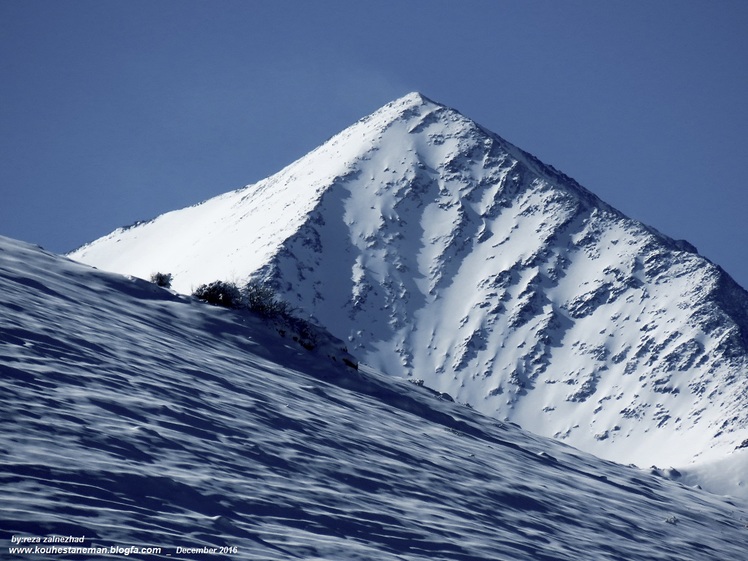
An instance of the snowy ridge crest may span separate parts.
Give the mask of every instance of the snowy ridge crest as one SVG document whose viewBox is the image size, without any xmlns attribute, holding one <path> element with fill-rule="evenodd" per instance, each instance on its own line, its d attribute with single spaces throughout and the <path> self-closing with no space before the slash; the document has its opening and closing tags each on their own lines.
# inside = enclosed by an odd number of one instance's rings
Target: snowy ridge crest
<svg viewBox="0 0 748 561">
<path fill-rule="evenodd" d="M 352 354 L 379 371 L 415 379 L 485 413 L 611 459 L 645 465 L 682 465 L 694 460 L 722 457 L 748 438 L 747 293 L 687 243 L 675 241 L 621 214 L 572 180 L 455 111 L 412 93 L 366 117 L 274 176 L 246 188 L 98 240 L 70 256 L 102 268 L 144 277 L 158 269 L 173 273 L 179 291 L 219 278 L 261 277 L 275 284 L 282 296 L 348 343 Z"/>
</svg>

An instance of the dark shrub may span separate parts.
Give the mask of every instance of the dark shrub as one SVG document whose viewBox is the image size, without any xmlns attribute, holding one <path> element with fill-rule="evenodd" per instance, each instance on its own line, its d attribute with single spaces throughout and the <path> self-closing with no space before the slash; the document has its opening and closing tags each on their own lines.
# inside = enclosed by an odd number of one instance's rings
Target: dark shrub
<svg viewBox="0 0 748 561">
<path fill-rule="evenodd" d="M 170 288 L 173 278 L 171 273 L 166 273 L 156 272 L 151 275 L 150 281 L 161 287 Z"/>
<path fill-rule="evenodd" d="M 280 335 L 285 337 L 288 331 L 292 339 L 308 350 L 314 349 L 319 344 L 319 329 L 309 321 L 295 316 L 292 307 L 286 302 L 277 298 L 274 290 L 269 286 L 257 281 L 250 281 L 241 290 L 233 283 L 221 281 L 200 285 L 193 293 L 193 296 L 208 303 L 229 308 L 241 308 L 249 310 L 266 318 L 273 324 Z"/>
<path fill-rule="evenodd" d="M 234 283 L 219 281 L 215 281 L 209 284 L 204 284 L 200 286 L 193 292 L 193 296 L 208 303 L 229 308 L 235 308 L 240 307 L 242 303 L 242 299 L 240 291 Z"/>
<path fill-rule="evenodd" d="M 278 299 L 273 289 L 266 285 L 262 284 L 257 281 L 250 281 L 244 288 L 242 293 L 244 304 L 249 309 L 266 317 L 287 317 L 290 313 L 290 307 L 287 302 Z"/>
</svg>

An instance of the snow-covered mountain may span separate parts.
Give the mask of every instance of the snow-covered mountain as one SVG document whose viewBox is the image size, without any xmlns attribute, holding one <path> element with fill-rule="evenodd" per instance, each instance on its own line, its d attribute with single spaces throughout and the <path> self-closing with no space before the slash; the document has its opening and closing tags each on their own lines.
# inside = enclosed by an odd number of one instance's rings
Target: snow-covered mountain
<svg viewBox="0 0 748 561">
<path fill-rule="evenodd" d="M 693 461 L 718 461 L 748 441 L 748 294 L 718 267 L 702 257 L 685 241 L 675 241 L 615 210 L 569 178 L 457 112 L 412 93 L 354 124 L 284 170 L 258 183 L 110 234 L 71 253 L 74 259 L 105 269 L 146 278 L 156 270 L 174 274 L 174 287 L 183 292 L 215 279 L 242 281 L 252 276 L 273 282 L 282 296 L 349 344 L 350 351 L 377 371 L 423 380 L 426 385 L 501 420 L 511 420 L 536 433 L 551 436 L 603 457 L 642 465 L 681 466 Z"/>
<path fill-rule="evenodd" d="M 614 464 L 485 416 L 402 379 L 352 369 L 283 338 L 257 316 L 201 303 L 136 279 L 98 271 L 20 242 L 0 237 L 0 389 L 2 395 L 0 443 L 1 557 L 16 559 L 224 559 L 273 560 L 540 560 L 737 561 L 745 559 L 748 511 L 734 501 L 694 489 L 654 473 Z"/>
</svg>

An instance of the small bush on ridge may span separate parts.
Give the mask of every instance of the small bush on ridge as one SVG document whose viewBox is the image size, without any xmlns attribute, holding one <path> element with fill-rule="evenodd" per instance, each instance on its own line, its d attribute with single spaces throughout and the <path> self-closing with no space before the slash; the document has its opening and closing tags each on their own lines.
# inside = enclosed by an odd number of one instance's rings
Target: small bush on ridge
<svg viewBox="0 0 748 561">
<path fill-rule="evenodd" d="M 257 281 L 249 281 L 242 290 L 243 303 L 249 309 L 266 317 L 284 317 L 289 316 L 291 310 L 288 303 L 277 298 L 273 289 L 266 285 L 262 284 Z"/>
<path fill-rule="evenodd" d="M 310 350 L 317 346 L 319 334 L 317 328 L 309 321 L 295 316 L 291 306 L 286 302 L 278 298 L 272 288 L 257 281 L 250 281 L 240 289 L 235 283 L 222 281 L 215 281 L 200 286 L 193 292 L 193 296 L 208 303 L 234 309 L 246 309 L 258 314 L 274 322 L 279 333 L 285 337 L 287 330 L 291 332 L 291 337 L 306 349 Z"/>
<path fill-rule="evenodd" d="M 242 299 L 241 292 L 234 283 L 221 281 L 215 281 L 211 283 L 201 285 L 193 292 L 193 296 L 208 303 L 229 308 L 237 308 L 241 306 Z"/>
<path fill-rule="evenodd" d="M 171 273 L 167 273 L 155 272 L 150 276 L 150 281 L 160 287 L 167 288 L 171 288 L 173 277 Z"/>
</svg>

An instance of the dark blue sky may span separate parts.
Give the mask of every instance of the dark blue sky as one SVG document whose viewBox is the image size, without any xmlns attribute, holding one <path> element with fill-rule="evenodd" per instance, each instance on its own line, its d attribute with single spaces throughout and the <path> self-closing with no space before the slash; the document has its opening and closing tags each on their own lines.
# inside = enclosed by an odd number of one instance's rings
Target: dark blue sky
<svg viewBox="0 0 748 561">
<path fill-rule="evenodd" d="M 54 252 L 65 252 L 121 226 L 191 204 L 256 181 L 284 167 L 348 125 L 395 98 L 415 90 L 456 109 L 571 176 L 618 209 L 676 238 L 685 238 L 748 287 L 748 191 L 743 169 L 748 157 L 748 3 L 743 0 L 634 2 L 603 1 L 389 0 L 368 3 L 344 1 L 77 1 L 1 0 L 0 19 L 0 234 L 37 243 Z"/>
</svg>

